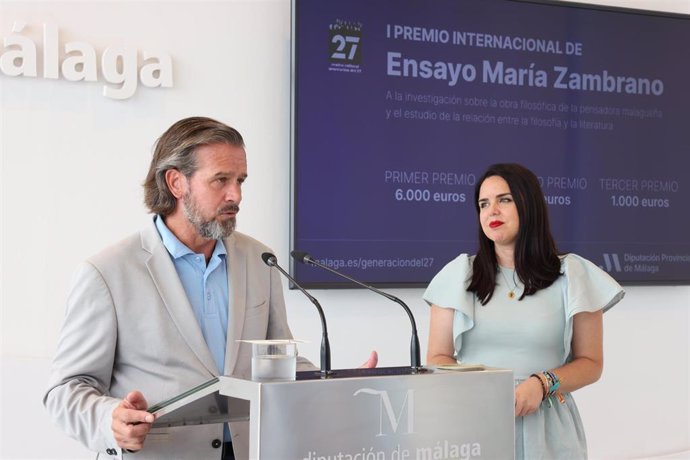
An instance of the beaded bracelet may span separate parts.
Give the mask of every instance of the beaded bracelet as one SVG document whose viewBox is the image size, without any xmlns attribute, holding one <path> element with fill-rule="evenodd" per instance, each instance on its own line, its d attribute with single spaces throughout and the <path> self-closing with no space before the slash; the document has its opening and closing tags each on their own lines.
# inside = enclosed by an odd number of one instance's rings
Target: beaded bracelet
<svg viewBox="0 0 690 460">
<path fill-rule="evenodd" d="M 541 383 L 544 394 L 542 401 L 547 400 L 549 407 L 552 407 L 552 396 L 555 395 L 561 404 L 565 403 L 565 400 L 562 394 L 557 390 L 560 388 L 561 384 L 560 380 L 555 372 L 544 370 L 541 375 L 533 374 L 534 376 L 538 377 Z M 542 380 L 541 376 L 545 377 Z"/>
<path fill-rule="evenodd" d="M 560 386 L 560 381 L 558 377 L 555 373 L 546 370 L 542 372 L 545 377 L 549 387 L 547 396 L 551 396 L 557 391 Z"/>
</svg>

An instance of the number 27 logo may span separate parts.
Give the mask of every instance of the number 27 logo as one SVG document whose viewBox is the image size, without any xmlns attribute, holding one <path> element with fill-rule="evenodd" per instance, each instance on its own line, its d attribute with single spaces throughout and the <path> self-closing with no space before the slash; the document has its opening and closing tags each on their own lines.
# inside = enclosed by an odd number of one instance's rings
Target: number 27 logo
<svg viewBox="0 0 690 460">
<path fill-rule="evenodd" d="M 360 59 L 359 50 L 360 36 L 334 34 L 331 38 L 331 54 L 330 56 L 332 60 L 344 60 L 353 63 L 358 63 Z"/>
</svg>

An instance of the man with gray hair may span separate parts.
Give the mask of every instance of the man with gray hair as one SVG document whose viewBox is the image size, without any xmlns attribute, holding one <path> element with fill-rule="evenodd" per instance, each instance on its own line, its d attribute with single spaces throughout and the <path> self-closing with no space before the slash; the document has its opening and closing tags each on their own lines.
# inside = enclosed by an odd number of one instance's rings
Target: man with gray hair
<svg viewBox="0 0 690 460">
<path fill-rule="evenodd" d="M 242 136 L 234 129 L 210 118 L 192 117 L 176 122 L 158 139 L 145 184 L 145 203 L 154 216 L 148 227 L 88 259 L 77 271 L 67 303 L 67 310 L 44 402 L 51 417 L 69 434 L 103 457 L 121 458 L 124 453 L 137 451 L 136 458 L 234 459 L 232 443 L 243 427 L 223 424 L 152 428 L 153 415 L 147 412 L 148 403 L 167 399 L 218 375 L 231 375 L 242 378 L 250 378 L 251 348 L 237 340 L 290 338 L 280 278 L 261 259 L 261 254 L 271 249 L 234 229 L 242 195 L 242 185 L 247 177 L 247 163 Z M 376 365 L 374 355 L 366 366 Z"/>
</svg>

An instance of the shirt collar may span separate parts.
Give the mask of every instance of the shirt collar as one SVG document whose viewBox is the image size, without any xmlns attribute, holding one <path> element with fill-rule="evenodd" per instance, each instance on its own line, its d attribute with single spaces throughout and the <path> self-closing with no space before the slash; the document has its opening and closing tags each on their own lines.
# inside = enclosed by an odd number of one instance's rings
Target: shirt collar
<svg viewBox="0 0 690 460">
<path fill-rule="evenodd" d="M 189 254 L 196 254 L 178 239 L 167 226 L 161 215 L 157 215 L 154 219 L 156 227 L 161 237 L 163 244 L 174 259 L 177 259 Z M 223 255 L 226 256 L 227 252 L 224 244 L 222 240 L 216 240 L 216 244 L 211 258 Z"/>
</svg>

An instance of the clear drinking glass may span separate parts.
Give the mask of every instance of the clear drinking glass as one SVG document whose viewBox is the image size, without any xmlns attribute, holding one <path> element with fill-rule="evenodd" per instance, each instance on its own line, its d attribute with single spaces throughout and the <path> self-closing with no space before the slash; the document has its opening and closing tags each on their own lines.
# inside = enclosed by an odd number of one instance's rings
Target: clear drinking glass
<svg viewBox="0 0 690 460">
<path fill-rule="evenodd" d="M 296 361 L 297 351 L 296 342 L 289 340 L 267 340 L 263 341 L 252 341 L 252 361 L 251 370 L 252 380 L 257 381 L 295 380 L 296 376 Z"/>
</svg>

